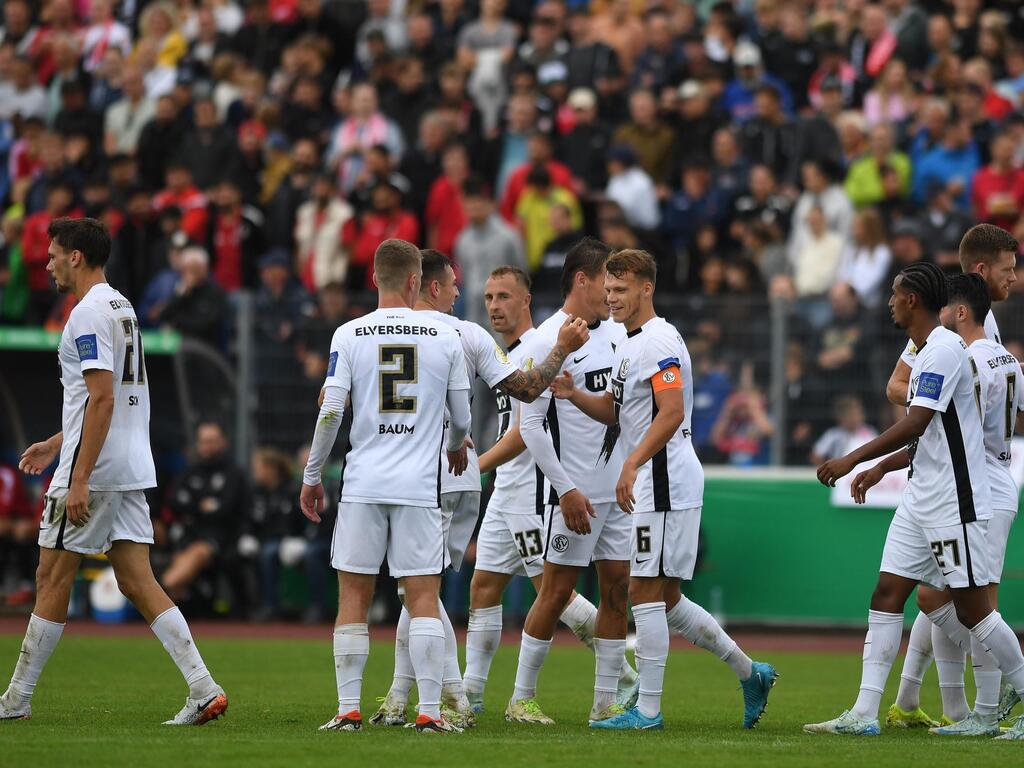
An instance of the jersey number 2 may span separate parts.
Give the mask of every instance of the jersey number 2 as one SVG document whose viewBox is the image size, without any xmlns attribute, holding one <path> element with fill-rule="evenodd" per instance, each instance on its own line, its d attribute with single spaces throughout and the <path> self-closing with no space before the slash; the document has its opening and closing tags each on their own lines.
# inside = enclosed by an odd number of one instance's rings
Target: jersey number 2
<svg viewBox="0 0 1024 768">
<path fill-rule="evenodd" d="M 417 346 L 380 345 L 379 350 L 379 362 L 381 367 L 379 371 L 380 413 L 415 413 L 417 401 L 415 396 L 399 396 L 396 391 L 396 386 L 401 383 L 416 383 L 418 378 Z M 384 365 L 394 366 L 386 371 Z"/>
<path fill-rule="evenodd" d="M 145 383 L 145 368 L 141 335 L 137 321 L 131 318 L 123 318 L 121 322 L 125 338 L 125 353 L 122 379 L 121 383 L 130 385 L 134 384 L 141 385 Z"/>
</svg>

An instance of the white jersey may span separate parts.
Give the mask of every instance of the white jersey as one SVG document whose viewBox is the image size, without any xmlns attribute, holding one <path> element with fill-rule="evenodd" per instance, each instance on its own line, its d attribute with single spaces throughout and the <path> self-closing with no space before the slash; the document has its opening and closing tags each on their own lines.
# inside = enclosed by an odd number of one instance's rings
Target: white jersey
<svg viewBox="0 0 1024 768">
<path fill-rule="evenodd" d="M 510 363 L 506 354 L 497 344 L 491 334 L 477 324 L 438 311 L 430 310 L 422 313 L 454 328 L 459 335 L 466 362 L 468 380 L 472 383 L 478 376 L 492 389 L 518 369 Z M 442 478 L 442 493 L 481 490 L 478 454 L 471 448 L 467 450 L 468 466 L 462 475 L 457 476 L 447 471 L 446 456 L 441 459 L 446 470 Z M 445 420 L 445 439 L 440 450 L 446 453 L 447 429 L 449 425 Z"/>
<path fill-rule="evenodd" d="M 932 332 L 916 356 L 908 388 L 908 407 L 920 406 L 936 411 L 922 436 L 909 447 L 911 460 L 910 477 L 901 505 L 924 527 L 938 527 L 989 519 L 992 514 L 982 424 L 976 391 L 980 385 L 973 360 L 960 336 L 939 325 Z"/>
<path fill-rule="evenodd" d="M 572 483 L 594 504 L 615 501 L 615 488 L 622 465 L 622 453 L 610 438 L 611 432 L 603 425 L 591 419 L 568 401 L 553 398 L 550 390 L 545 390 L 536 402 L 546 405 L 546 428 L 561 464 Z M 571 373 L 576 387 L 591 394 L 604 393 L 610 378 L 615 357 L 615 347 L 625 336 L 624 326 L 604 320 L 590 329 L 590 338 L 580 349 L 566 357 L 558 374 Z M 556 344 L 558 332 L 568 317 L 564 311 L 559 310 L 538 327 L 537 332 L 531 339 L 525 354 L 536 362 L 544 360 Z M 545 481 L 548 489 L 537 488 L 537 508 L 558 503 L 557 492 Z M 606 443 L 612 446 L 610 451 L 603 450 Z"/>
<path fill-rule="evenodd" d="M 1001 342 L 998 326 L 991 308 L 985 319 L 984 326 L 986 338 L 1000 344 Z M 915 358 L 917 354 L 917 349 L 912 340 L 908 340 L 907 344 L 904 350 L 901 354 L 901 360 L 911 367 L 913 367 Z"/>
<path fill-rule="evenodd" d="M 440 456 L 448 390 L 469 390 L 465 361 L 458 335 L 450 326 L 409 308 L 380 309 L 338 327 L 332 341 L 325 387 L 336 386 L 349 391 L 353 416 L 340 496 L 342 502 L 440 508 L 442 466 Z"/>
<path fill-rule="evenodd" d="M 1020 363 L 998 342 L 983 338 L 971 344 L 969 350 L 977 367 L 980 381 L 980 404 L 983 415 L 984 440 L 990 490 L 994 509 L 1016 512 L 1019 501 L 1019 491 L 1010 470 L 1011 456 L 1011 444 L 1018 411 L 1024 409 L 1021 388 L 1024 384 Z"/>
<path fill-rule="evenodd" d="M 89 480 L 89 489 L 97 491 L 128 491 L 155 487 L 156 480 L 149 436 L 150 402 L 139 323 L 131 303 L 107 283 L 94 285 L 73 309 L 62 332 L 58 354 L 64 395 L 62 416 L 63 438 L 58 467 L 50 484 L 56 488 L 68 488 L 79 452 L 86 406 L 89 398 L 84 373 L 90 370 L 104 370 L 113 372 L 114 407 L 109 430 Z"/>
<path fill-rule="evenodd" d="M 636 512 L 663 512 L 695 508 L 703 505 L 704 472 L 693 448 L 691 436 L 691 421 L 694 389 L 691 362 L 686 346 L 677 330 L 661 317 L 655 317 L 633 331 L 618 345 L 616 361 L 607 391 L 612 394 L 623 454 L 626 458 L 640 445 L 658 412 L 654 395 L 656 386 L 668 386 L 683 399 L 684 417 L 681 425 L 665 446 L 639 468 L 633 490 Z M 682 386 L 679 390 L 676 377 L 680 378 Z"/>
<path fill-rule="evenodd" d="M 496 469 L 495 474 L 494 490 L 490 498 L 489 505 L 505 513 L 536 514 L 537 468 L 528 451 L 524 450 L 521 454 Z M 505 435 L 508 429 L 519 422 L 520 402 L 504 393 L 494 390 L 498 413 L 498 439 Z M 538 332 L 531 327 L 508 347 L 508 358 L 513 365 L 522 370 L 530 370 L 535 362 L 533 358 L 527 357 L 530 339 Z"/>
</svg>

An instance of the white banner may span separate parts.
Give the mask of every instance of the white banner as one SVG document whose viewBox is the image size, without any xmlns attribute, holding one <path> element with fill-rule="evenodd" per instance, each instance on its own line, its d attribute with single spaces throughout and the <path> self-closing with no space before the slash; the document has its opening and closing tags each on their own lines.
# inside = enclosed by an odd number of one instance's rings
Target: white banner
<svg viewBox="0 0 1024 768">
<path fill-rule="evenodd" d="M 858 506 L 896 510 L 908 480 L 908 470 L 889 473 L 880 483 L 869 490 L 864 506 L 855 504 L 851 496 L 852 482 L 856 475 L 878 462 L 868 462 L 858 466 L 849 474 L 837 482 L 831 493 L 831 505 L 838 507 L 853 507 Z M 1024 437 L 1014 437 L 1011 446 L 1011 473 L 1019 489 L 1024 478 Z"/>
</svg>

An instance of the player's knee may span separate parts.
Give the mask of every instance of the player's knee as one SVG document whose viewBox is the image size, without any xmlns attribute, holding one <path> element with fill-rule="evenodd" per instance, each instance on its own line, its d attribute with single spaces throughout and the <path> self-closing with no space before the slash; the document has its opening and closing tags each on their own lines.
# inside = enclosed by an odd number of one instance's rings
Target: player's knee
<svg viewBox="0 0 1024 768">
<path fill-rule="evenodd" d="M 970 629 L 974 627 L 987 616 L 990 611 L 987 605 L 977 605 L 971 602 L 957 601 L 954 605 L 957 618 L 960 624 Z"/>
<path fill-rule="evenodd" d="M 922 613 L 928 614 L 942 607 L 948 600 L 944 593 L 938 592 L 934 590 L 919 588 L 917 591 L 916 601 L 919 609 Z"/>
<path fill-rule="evenodd" d="M 899 597 L 893 586 L 881 579 L 877 584 L 871 598 L 871 609 L 880 612 L 894 613 L 901 612 L 903 608 L 899 601 Z"/>
<path fill-rule="evenodd" d="M 501 592 L 491 580 L 487 578 L 478 578 L 474 576 L 470 588 L 470 603 L 472 608 L 479 608 L 490 607 L 500 602 Z"/>
<path fill-rule="evenodd" d="M 130 602 L 134 603 L 140 592 L 140 585 L 137 579 L 131 577 L 117 576 L 117 582 L 118 588 L 122 595 Z"/>
<path fill-rule="evenodd" d="M 545 579 L 542 583 L 541 593 L 538 595 L 538 599 L 542 599 L 550 605 L 562 608 L 567 605 L 571 597 L 574 587 L 574 582 L 567 579 Z"/>
</svg>

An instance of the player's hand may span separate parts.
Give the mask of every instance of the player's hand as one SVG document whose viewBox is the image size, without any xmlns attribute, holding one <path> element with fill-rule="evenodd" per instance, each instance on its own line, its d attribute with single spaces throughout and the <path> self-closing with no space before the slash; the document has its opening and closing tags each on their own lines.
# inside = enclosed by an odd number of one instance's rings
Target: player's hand
<svg viewBox="0 0 1024 768">
<path fill-rule="evenodd" d="M 589 518 L 596 518 L 597 515 L 590 502 L 579 490 L 573 489 L 560 497 L 560 506 L 566 525 L 570 531 L 580 535 L 587 535 L 591 533 Z"/>
<path fill-rule="evenodd" d="M 623 466 L 616 487 L 616 500 L 621 509 L 627 513 L 632 514 L 634 510 L 635 501 L 633 490 L 637 474 L 637 468 L 626 462 Z"/>
<path fill-rule="evenodd" d="M 30 445 L 22 455 L 19 464 L 19 469 L 29 475 L 40 475 L 54 460 L 59 452 L 60 444 L 52 445 L 50 440 Z"/>
<path fill-rule="evenodd" d="M 463 445 L 466 449 L 471 450 L 475 450 L 475 445 L 471 437 L 467 436 L 464 440 Z"/>
<path fill-rule="evenodd" d="M 77 527 L 84 526 L 90 519 L 88 483 L 72 480 L 65 506 L 65 513 L 69 521 Z"/>
<path fill-rule="evenodd" d="M 555 398 L 569 400 L 575 392 L 575 386 L 572 374 L 566 371 L 555 378 L 549 387 Z"/>
<path fill-rule="evenodd" d="M 823 484 L 830 487 L 834 487 L 837 480 L 848 474 L 853 469 L 854 465 L 847 456 L 827 461 L 818 467 L 817 472 L 817 478 Z"/>
<path fill-rule="evenodd" d="M 864 504 L 866 500 L 866 494 L 869 489 L 879 483 L 884 476 L 884 474 L 877 465 L 869 469 L 857 474 L 853 481 L 851 488 L 851 495 L 856 504 Z"/>
<path fill-rule="evenodd" d="M 448 460 L 449 464 L 448 469 L 449 473 L 455 476 L 461 476 L 465 471 L 468 465 L 467 447 L 464 442 L 462 446 L 458 451 L 447 451 Z"/>
<path fill-rule="evenodd" d="M 324 491 L 322 483 L 312 486 L 303 483 L 300 494 L 300 507 L 303 514 L 306 518 L 315 523 L 321 523 L 321 514 L 324 508 Z"/>
<path fill-rule="evenodd" d="M 561 327 L 558 334 L 556 344 L 568 353 L 574 352 L 582 347 L 589 339 L 589 331 L 585 322 L 580 318 L 567 318 Z"/>
</svg>

